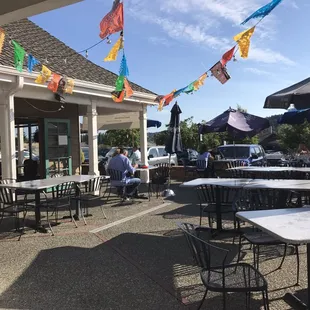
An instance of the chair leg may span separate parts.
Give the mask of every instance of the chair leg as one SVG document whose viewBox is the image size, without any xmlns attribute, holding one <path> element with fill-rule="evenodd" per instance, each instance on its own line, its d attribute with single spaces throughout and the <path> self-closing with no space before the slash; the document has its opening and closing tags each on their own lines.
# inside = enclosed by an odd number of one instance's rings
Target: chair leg
<svg viewBox="0 0 310 310">
<path fill-rule="evenodd" d="M 266 290 L 267 291 L 263 291 L 262 293 L 264 305 L 264 310 L 269 310 L 269 304 L 268 291 Z"/>
<path fill-rule="evenodd" d="M 205 293 L 197 309 L 197 310 L 201 309 L 202 306 L 204 302 L 208 292 L 207 288 L 205 292 Z"/>
<path fill-rule="evenodd" d="M 78 227 L 78 226 L 74 218 L 73 213 L 71 209 L 71 204 L 69 201 L 69 208 L 71 220 L 74 224 L 77 229 Z"/>
<path fill-rule="evenodd" d="M 246 309 L 249 310 L 251 309 L 251 292 L 247 292 L 246 295 Z"/>
<path fill-rule="evenodd" d="M 300 266 L 299 251 L 299 245 L 296 245 L 295 248 L 296 253 L 297 265 L 297 281 L 296 285 L 298 286 L 299 284 L 299 280 Z"/>
<path fill-rule="evenodd" d="M 81 215 L 85 226 L 86 224 L 87 226 L 86 218 L 85 220 L 83 208 L 81 208 L 82 210 L 81 211 Z M 82 203 L 82 202 L 81 201 L 81 203 Z M 85 209 L 85 206 L 84 207 Z"/>
<path fill-rule="evenodd" d="M 47 211 L 47 219 L 48 225 L 51 231 L 52 236 L 54 236 L 54 231 L 53 230 L 50 222 L 49 219 L 48 208 Z M 55 211 L 54 209 L 54 211 L 53 214 Z"/>
<path fill-rule="evenodd" d="M 200 216 L 199 225 L 201 228 L 202 224 L 202 218 L 203 212 L 203 208 L 200 204 Z"/>
<path fill-rule="evenodd" d="M 22 225 L 22 229 L 20 229 L 20 234 L 18 240 L 19 242 L 20 240 L 22 235 L 23 235 L 25 228 L 25 217 L 26 219 L 27 210 L 24 210 L 23 213 Z"/>
<path fill-rule="evenodd" d="M 241 255 L 242 245 L 242 236 L 240 233 L 239 238 L 239 248 L 237 260 L 237 265 L 239 263 Z"/>
<path fill-rule="evenodd" d="M 223 292 L 223 310 L 226 310 L 226 292 Z"/>
<path fill-rule="evenodd" d="M 283 265 L 284 261 L 286 257 L 287 251 L 287 244 L 285 244 L 284 250 L 283 257 L 279 266 L 278 269 L 281 269 Z"/>
<path fill-rule="evenodd" d="M 107 217 L 102 206 L 100 206 L 101 211 L 103 215 L 104 219 L 107 219 Z"/>
</svg>

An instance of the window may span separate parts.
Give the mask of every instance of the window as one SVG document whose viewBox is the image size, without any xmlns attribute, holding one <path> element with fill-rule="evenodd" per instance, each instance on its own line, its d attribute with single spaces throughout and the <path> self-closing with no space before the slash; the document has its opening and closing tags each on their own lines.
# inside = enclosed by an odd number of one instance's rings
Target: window
<svg viewBox="0 0 310 310">
<path fill-rule="evenodd" d="M 259 158 L 260 156 L 261 158 L 262 154 L 261 150 L 259 146 L 256 146 L 255 149 L 256 154 Z"/>
<path fill-rule="evenodd" d="M 254 147 L 252 145 L 250 148 L 250 155 L 253 155 L 251 154 L 256 155 L 256 152 Z"/>
<path fill-rule="evenodd" d="M 150 148 L 149 151 L 149 156 L 154 158 L 158 157 L 158 153 L 156 148 Z"/>
<path fill-rule="evenodd" d="M 158 151 L 159 157 L 167 156 L 167 153 L 164 148 L 158 148 Z"/>
</svg>

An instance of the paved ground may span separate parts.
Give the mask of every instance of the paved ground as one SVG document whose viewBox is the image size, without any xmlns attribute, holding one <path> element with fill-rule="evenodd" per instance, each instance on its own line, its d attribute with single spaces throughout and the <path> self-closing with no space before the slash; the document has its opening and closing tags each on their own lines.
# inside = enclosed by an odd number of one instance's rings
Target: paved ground
<svg viewBox="0 0 310 310">
<path fill-rule="evenodd" d="M 108 219 L 105 219 L 96 203 L 89 209 L 93 216 L 87 218 L 88 226 L 78 221 L 78 229 L 69 221 L 63 221 L 54 228 L 55 235 L 35 233 L 29 229 L 18 243 L 15 232 L 7 233 L 3 232 L 13 225 L 12 221 L 5 220 L 0 230 L 0 309 L 135 309 L 139 310 L 176 309 L 196 309 L 204 291 L 199 276 L 199 270 L 193 263 L 184 238 L 176 228 L 176 222 L 184 222 L 198 223 L 199 210 L 196 206 L 196 195 L 190 190 L 181 189 L 175 186 L 176 197 L 171 201 L 153 198 L 150 203 L 146 200 L 132 205 L 119 205 L 117 200 L 103 206 Z M 296 275 L 295 265 L 296 259 L 294 255 L 288 256 L 282 269 L 272 272 L 278 266 L 282 249 L 269 249 L 262 254 L 261 271 L 266 275 L 269 285 L 271 309 L 287 310 L 291 308 L 281 299 L 287 291 L 303 293 L 306 286 L 305 248 L 301 247 L 301 279 L 299 287 L 294 286 Z M 229 260 L 234 261 L 238 248 L 232 242 L 231 236 L 222 236 L 212 241 L 231 251 Z M 245 309 L 245 297 L 241 294 L 231 294 L 228 303 L 230 310 Z M 221 309 L 221 295 L 210 294 L 202 309 Z M 252 296 L 251 309 L 259 309 L 262 305 L 260 295 Z M 244 249 L 244 261 L 252 263 L 251 251 Z M 30 215 L 27 223 L 31 224 L 34 217 Z"/>
</svg>

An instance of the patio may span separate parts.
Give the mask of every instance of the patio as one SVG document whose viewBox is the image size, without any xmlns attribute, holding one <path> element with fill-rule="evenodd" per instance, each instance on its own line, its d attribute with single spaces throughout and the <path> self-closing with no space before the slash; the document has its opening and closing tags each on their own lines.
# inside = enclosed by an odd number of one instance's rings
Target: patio
<svg viewBox="0 0 310 310">
<path fill-rule="evenodd" d="M 87 227 L 80 221 L 77 228 L 70 222 L 63 222 L 55 228 L 55 236 L 27 231 L 19 243 L 14 234 L 0 233 L 1 250 L 0 257 L 1 262 L 0 308 L 9 309 L 166 309 L 196 309 L 205 289 L 200 281 L 199 270 L 193 262 L 184 237 L 177 228 L 176 223 L 181 221 L 199 224 L 199 209 L 195 192 L 191 189 L 181 188 L 175 183 L 173 189 L 177 195 L 173 201 L 165 201 L 153 197 L 150 202 L 144 201 L 131 205 L 119 205 L 115 199 L 103 206 L 108 219 L 104 219 L 98 206 L 91 207 L 92 217 L 87 217 Z M 260 269 L 267 279 L 269 286 L 270 309 L 291 309 L 282 299 L 285 293 L 297 291 L 302 294 L 307 286 L 306 275 L 306 262 L 305 247 L 300 247 L 301 267 L 300 287 L 294 286 L 296 274 L 295 267 L 296 259 L 294 255 L 288 255 L 281 270 L 273 271 L 278 265 L 281 259 L 280 253 L 276 258 L 269 256 L 269 251 L 261 256 Z M 217 245 L 232 250 L 228 261 L 236 260 L 238 246 L 232 244 L 232 237 L 226 234 L 213 240 Z M 233 294 L 228 297 L 229 309 L 245 309 L 245 298 L 243 294 Z M 202 309 L 221 309 L 221 295 L 210 294 Z M 258 309 L 262 306 L 261 297 L 253 295 L 250 309 Z M 244 261 L 252 264 L 253 259 L 250 251 L 245 251 Z M 232 222 L 225 218 L 222 225 L 226 228 Z"/>
</svg>

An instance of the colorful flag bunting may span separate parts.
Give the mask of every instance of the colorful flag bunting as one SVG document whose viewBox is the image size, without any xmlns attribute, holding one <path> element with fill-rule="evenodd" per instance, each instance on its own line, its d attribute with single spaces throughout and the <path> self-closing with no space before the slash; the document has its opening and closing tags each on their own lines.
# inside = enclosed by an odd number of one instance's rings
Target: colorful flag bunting
<svg viewBox="0 0 310 310">
<path fill-rule="evenodd" d="M 247 58 L 248 56 L 250 45 L 250 40 L 252 35 L 253 35 L 255 28 L 255 26 L 251 28 L 240 33 L 234 37 L 234 40 L 238 43 L 240 51 L 240 54 L 242 58 Z"/>
<path fill-rule="evenodd" d="M 250 20 L 254 18 L 263 18 L 269 14 L 270 14 L 272 10 L 282 2 L 282 0 L 272 0 L 271 2 L 262 7 L 256 11 L 242 22 L 241 24 L 243 25 L 247 23 Z"/>
<path fill-rule="evenodd" d="M 4 43 L 5 37 L 5 33 L 3 29 L 1 27 L 0 30 L 0 53 L 1 55 Z"/>
<path fill-rule="evenodd" d="M 52 78 L 47 87 L 49 89 L 55 93 L 56 93 L 58 89 L 59 83 L 62 77 L 59 74 L 53 73 Z"/>
<path fill-rule="evenodd" d="M 129 76 L 129 70 L 127 65 L 127 61 L 125 55 L 125 53 L 123 53 L 122 61 L 121 62 L 120 66 L 119 75 L 121 75 L 127 77 Z"/>
<path fill-rule="evenodd" d="M 41 84 L 45 84 L 49 78 L 50 78 L 52 73 L 50 69 L 49 69 L 44 65 L 42 65 L 42 69 L 39 75 L 35 81 L 35 83 Z"/>
<path fill-rule="evenodd" d="M 100 23 L 100 33 L 99 35 L 101 39 L 103 39 L 114 33 L 118 32 L 122 30 L 123 30 L 124 25 L 123 8 L 123 3 L 119 3 L 121 2 L 119 0 L 115 0 L 113 4 L 112 10 L 104 17 Z"/>
<path fill-rule="evenodd" d="M 225 84 L 230 78 L 230 76 L 227 71 L 225 67 L 223 67 L 221 62 L 220 61 L 214 65 L 210 70 L 211 71 L 213 76 L 223 84 Z"/>
<path fill-rule="evenodd" d="M 194 90 L 196 91 L 203 85 L 205 80 L 207 77 L 207 73 L 204 73 L 201 77 L 197 78 L 199 79 L 194 82 L 193 83 Z"/>
<path fill-rule="evenodd" d="M 117 58 L 118 53 L 121 48 L 122 48 L 122 44 L 123 38 L 121 35 L 120 37 L 113 46 L 110 51 L 108 55 L 104 59 L 104 61 L 115 61 Z"/>
<path fill-rule="evenodd" d="M 125 95 L 125 90 L 121 90 L 123 91 L 114 91 L 110 94 L 112 94 L 112 98 L 114 102 L 120 103 L 123 102 Z"/>
<path fill-rule="evenodd" d="M 65 87 L 64 88 L 64 92 L 68 94 L 72 94 L 73 93 L 74 85 L 74 80 L 72 79 L 66 79 Z"/>
<path fill-rule="evenodd" d="M 14 47 L 14 64 L 16 69 L 20 72 L 22 72 L 23 68 L 24 58 L 26 53 L 22 46 L 19 45 L 16 41 L 12 40 L 12 43 Z"/>
<path fill-rule="evenodd" d="M 221 62 L 222 66 L 225 66 L 233 57 L 234 56 L 235 46 L 234 47 L 225 53 L 222 57 Z"/>
<path fill-rule="evenodd" d="M 174 93 L 174 98 L 179 97 L 177 96 L 181 95 L 181 93 L 182 93 L 186 90 L 188 86 L 185 87 L 178 90 Z"/>
<path fill-rule="evenodd" d="M 127 79 L 125 77 L 124 81 L 124 85 L 126 96 L 126 98 L 128 98 L 132 96 L 133 95 L 133 91 Z"/>
<path fill-rule="evenodd" d="M 162 110 L 164 106 L 168 106 L 173 99 L 174 99 L 174 95 L 176 92 L 176 90 L 173 90 L 172 92 L 167 95 L 163 96 L 159 96 L 154 100 L 159 99 L 158 111 L 162 111 Z"/>
<path fill-rule="evenodd" d="M 122 91 L 124 87 L 124 76 L 118 76 L 118 77 L 115 84 L 115 90 L 118 91 Z"/>
<path fill-rule="evenodd" d="M 40 63 L 33 55 L 29 54 L 28 57 L 28 63 L 27 68 L 29 73 L 32 73 L 33 69 L 33 67 Z"/>
</svg>

